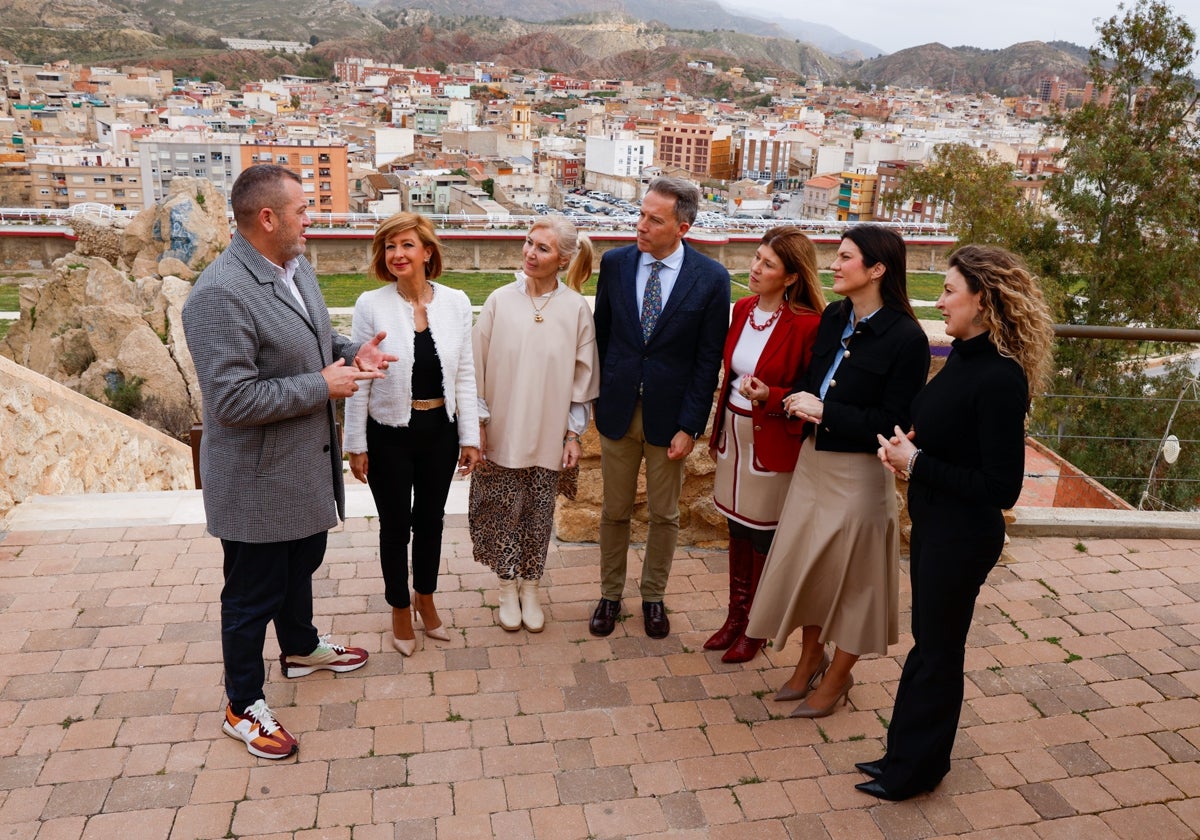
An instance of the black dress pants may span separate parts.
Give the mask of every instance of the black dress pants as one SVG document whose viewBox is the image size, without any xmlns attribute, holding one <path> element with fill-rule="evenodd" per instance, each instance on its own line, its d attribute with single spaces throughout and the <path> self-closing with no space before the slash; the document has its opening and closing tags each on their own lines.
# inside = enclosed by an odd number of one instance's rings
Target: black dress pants
<svg viewBox="0 0 1200 840">
<path fill-rule="evenodd" d="M 457 425 L 440 408 L 428 411 L 414 411 L 409 427 L 389 427 L 367 418 L 368 482 L 378 510 L 380 529 L 380 562 L 385 585 L 385 599 L 390 606 L 403 609 L 410 606 L 408 551 L 411 535 L 413 589 L 428 596 L 436 591 L 441 558 L 444 510 L 459 454 Z"/>
<path fill-rule="evenodd" d="M 931 503 L 929 499 L 915 499 L 909 494 L 913 526 L 910 548 L 910 574 L 912 593 L 911 621 L 914 644 L 904 664 L 887 736 L 887 751 L 880 783 L 891 793 L 909 795 L 933 789 L 948 772 L 964 694 L 965 644 L 979 590 L 998 559 L 1003 545 L 1003 522 L 1000 510 L 962 510 Z"/>
<path fill-rule="evenodd" d="M 265 669 L 263 656 L 267 625 L 273 621 L 281 652 L 288 655 L 308 655 L 316 649 L 319 639 L 313 620 L 312 576 L 323 560 L 328 532 L 322 531 L 309 537 L 291 541 L 267 543 L 251 543 L 222 540 L 224 584 L 221 594 L 221 623 L 226 692 L 234 711 L 240 714 L 245 708 L 264 696 Z"/>
</svg>

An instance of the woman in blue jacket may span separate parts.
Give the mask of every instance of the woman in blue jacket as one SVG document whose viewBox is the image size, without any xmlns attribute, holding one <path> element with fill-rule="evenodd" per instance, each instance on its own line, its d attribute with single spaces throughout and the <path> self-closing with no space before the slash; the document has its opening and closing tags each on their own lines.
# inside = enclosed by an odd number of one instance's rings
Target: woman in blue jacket
<svg viewBox="0 0 1200 840">
<path fill-rule="evenodd" d="M 802 653 L 793 673 L 775 697 L 776 701 L 805 700 L 790 713 L 794 717 L 824 717 L 846 698 L 853 684 L 851 669 L 861 654 L 885 652 L 899 638 L 899 548 L 895 478 L 877 462 L 878 433 L 890 434 L 894 426 L 908 427 L 911 402 L 926 380 L 930 360 L 927 337 L 915 318 L 907 297 L 905 244 L 898 233 L 878 225 L 864 224 L 847 229 L 832 266 L 835 292 L 846 298 L 824 309 L 807 372 L 783 404 L 788 414 L 808 424 L 809 433 L 802 447 L 752 610 L 746 636 L 774 639 L 779 648 L 796 628 L 802 628 Z M 827 641 L 836 643 L 832 661 L 824 654 Z"/>
</svg>

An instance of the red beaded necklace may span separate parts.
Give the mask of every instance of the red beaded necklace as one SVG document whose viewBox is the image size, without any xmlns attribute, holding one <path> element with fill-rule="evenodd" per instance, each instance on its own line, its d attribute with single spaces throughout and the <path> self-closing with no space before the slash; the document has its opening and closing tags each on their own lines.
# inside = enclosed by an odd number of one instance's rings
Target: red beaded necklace
<svg viewBox="0 0 1200 840">
<path fill-rule="evenodd" d="M 748 314 L 748 323 L 755 331 L 764 331 L 771 327 L 780 315 L 786 302 L 784 300 L 766 322 L 760 325 L 756 323 L 754 314 L 758 306 L 751 307 Z"/>
</svg>

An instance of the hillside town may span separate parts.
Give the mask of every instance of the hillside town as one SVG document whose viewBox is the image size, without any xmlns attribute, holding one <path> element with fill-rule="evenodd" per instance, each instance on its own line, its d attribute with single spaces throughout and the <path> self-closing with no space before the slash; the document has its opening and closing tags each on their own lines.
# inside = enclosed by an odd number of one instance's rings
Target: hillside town
<svg viewBox="0 0 1200 840">
<path fill-rule="evenodd" d="M 1047 77 L 1034 95 L 1010 98 L 919 89 L 859 89 L 750 77 L 741 69 L 696 62 L 698 70 L 724 76 L 737 101 L 691 98 L 675 80 L 582 79 L 488 62 L 415 69 L 350 57 L 335 64 L 334 80 L 288 76 L 228 88 L 215 79 L 176 78 L 166 69 L 87 66 L 64 61 L 46 65 L 0 64 L 0 207 L 61 211 L 86 203 L 135 213 L 162 200 L 177 176 L 205 177 L 224 195 L 242 170 L 261 161 L 285 165 L 300 174 L 315 220 L 332 221 L 363 213 L 378 218 L 404 209 L 438 217 L 503 217 L 562 211 L 584 226 L 624 225 L 651 177 L 680 174 L 699 183 L 708 202 L 699 226 L 734 226 L 742 220 L 781 218 L 836 222 L 891 221 L 918 227 L 941 225 L 945 208 L 937 201 L 886 202 L 901 172 L 926 160 L 939 144 L 956 143 L 995 153 L 1013 167 L 1013 179 L 1027 202 L 1038 206 L 1060 142 L 1039 121 L 1055 110 L 1089 101 L 1096 92 Z"/>
</svg>

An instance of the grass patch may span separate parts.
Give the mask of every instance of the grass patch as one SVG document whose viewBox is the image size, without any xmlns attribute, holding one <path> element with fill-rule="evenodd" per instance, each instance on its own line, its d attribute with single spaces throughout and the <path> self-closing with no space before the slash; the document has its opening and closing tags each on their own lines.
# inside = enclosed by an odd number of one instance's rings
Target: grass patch
<svg viewBox="0 0 1200 840">
<path fill-rule="evenodd" d="M 0 283 L 0 311 L 19 311 L 19 284 Z"/>
<path fill-rule="evenodd" d="M 319 284 L 328 307 L 352 307 L 361 293 L 380 287 L 381 283 L 364 274 L 331 274 L 318 277 Z M 473 305 L 482 305 L 492 291 L 514 280 L 514 272 L 444 272 L 437 282 L 466 292 Z M 594 282 L 585 287 L 585 292 L 594 293 Z"/>
<path fill-rule="evenodd" d="M 437 280 L 440 284 L 465 291 L 474 306 L 481 306 L 492 291 L 514 280 L 512 271 L 497 272 L 447 271 Z M 361 293 L 380 287 L 380 283 L 365 274 L 331 274 L 319 276 L 318 280 L 328 308 L 352 307 Z M 940 295 L 945 275 L 935 273 L 909 272 L 907 281 L 910 298 L 934 301 Z M 750 295 L 748 284 L 749 272 L 732 272 L 731 300 L 735 301 Z M 820 274 L 827 301 L 837 301 L 841 297 L 832 292 L 832 273 L 825 271 Z M 916 308 L 918 319 L 942 320 L 940 313 L 933 307 Z M 595 295 L 596 275 L 584 285 L 584 294 Z M 0 310 L 5 308 L 0 297 Z"/>
</svg>

